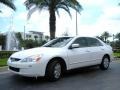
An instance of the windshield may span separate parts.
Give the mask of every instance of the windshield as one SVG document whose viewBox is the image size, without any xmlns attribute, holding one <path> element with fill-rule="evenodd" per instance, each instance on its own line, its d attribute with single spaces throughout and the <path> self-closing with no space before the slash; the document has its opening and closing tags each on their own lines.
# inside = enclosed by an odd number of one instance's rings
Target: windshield
<svg viewBox="0 0 120 90">
<path fill-rule="evenodd" d="M 58 38 L 51 41 L 44 45 L 42 46 L 45 47 L 63 47 L 69 42 L 72 40 L 72 37 L 60 37 L 62 38 Z"/>
</svg>

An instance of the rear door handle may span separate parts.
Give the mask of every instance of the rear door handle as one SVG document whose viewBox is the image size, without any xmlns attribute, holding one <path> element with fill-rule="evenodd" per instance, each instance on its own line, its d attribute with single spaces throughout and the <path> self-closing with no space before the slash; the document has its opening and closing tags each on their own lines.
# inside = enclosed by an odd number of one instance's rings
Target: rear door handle
<svg viewBox="0 0 120 90">
<path fill-rule="evenodd" d="M 105 49 L 100 49 L 103 50 Z"/>
</svg>

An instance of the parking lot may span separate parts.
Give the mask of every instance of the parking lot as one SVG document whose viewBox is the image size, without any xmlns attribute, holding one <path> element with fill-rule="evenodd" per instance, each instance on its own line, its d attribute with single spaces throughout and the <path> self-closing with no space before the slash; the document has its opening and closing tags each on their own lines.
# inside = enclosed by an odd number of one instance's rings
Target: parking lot
<svg viewBox="0 0 120 90">
<path fill-rule="evenodd" d="M 91 67 L 79 69 L 74 70 L 70 71 L 62 77 L 63 78 L 56 82 L 49 82 L 43 78 L 26 78 L 16 75 L 13 74 L 8 71 L 2 72 L 0 72 L 0 90 L 119 90 L 120 88 L 120 62 L 118 59 L 117 61 L 113 61 L 110 66 L 109 70 L 105 71 L 100 70 L 98 67 Z"/>
</svg>

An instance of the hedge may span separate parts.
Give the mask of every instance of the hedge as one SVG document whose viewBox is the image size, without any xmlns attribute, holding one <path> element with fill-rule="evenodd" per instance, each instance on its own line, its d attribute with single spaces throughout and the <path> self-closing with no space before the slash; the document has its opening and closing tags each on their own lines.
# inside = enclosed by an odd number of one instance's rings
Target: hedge
<svg viewBox="0 0 120 90">
<path fill-rule="evenodd" d="M 113 49 L 113 52 L 118 53 L 120 53 L 120 49 Z"/>
<path fill-rule="evenodd" d="M 12 54 L 17 51 L 0 51 L 0 59 L 5 58 L 9 58 L 11 54 Z"/>
<path fill-rule="evenodd" d="M 114 57 L 119 58 L 120 58 L 120 53 L 113 53 Z"/>
</svg>

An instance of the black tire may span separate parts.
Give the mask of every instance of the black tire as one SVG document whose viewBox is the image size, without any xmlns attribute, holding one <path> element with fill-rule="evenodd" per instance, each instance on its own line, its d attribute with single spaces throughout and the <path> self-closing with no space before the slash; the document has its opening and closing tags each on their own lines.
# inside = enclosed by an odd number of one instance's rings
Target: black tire
<svg viewBox="0 0 120 90">
<path fill-rule="evenodd" d="M 62 72 L 62 68 L 60 62 L 58 61 L 54 61 L 50 63 L 47 68 L 46 73 L 46 78 L 50 81 L 56 81 L 60 79 L 61 77 Z"/>
<path fill-rule="evenodd" d="M 100 69 L 103 70 L 107 70 L 108 69 L 110 64 L 110 60 L 108 56 L 104 56 L 100 65 Z"/>
</svg>

